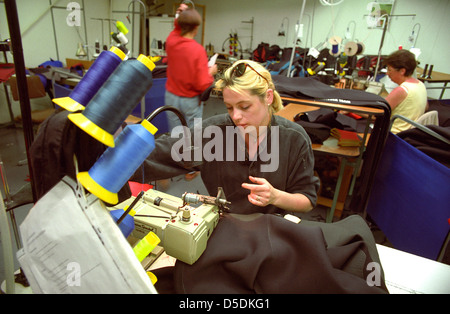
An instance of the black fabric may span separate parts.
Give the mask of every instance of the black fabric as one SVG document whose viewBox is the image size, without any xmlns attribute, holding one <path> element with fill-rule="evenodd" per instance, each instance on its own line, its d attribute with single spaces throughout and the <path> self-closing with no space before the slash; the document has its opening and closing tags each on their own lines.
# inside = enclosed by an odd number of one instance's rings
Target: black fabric
<svg viewBox="0 0 450 314">
<path fill-rule="evenodd" d="M 331 128 L 328 125 L 312 122 L 301 120 L 296 120 L 296 122 L 304 128 L 310 138 L 312 143 L 317 144 L 323 144 L 323 143 L 330 135 Z"/>
<path fill-rule="evenodd" d="M 427 155 L 446 166 L 450 168 L 450 145 L 428 134 L 417 128 L 413 128 L 398 133 L 397 136 L 398 136 Z M 444 127 L 443 126 L 427 125 L 426 127 L 447 139 L 450 140 L 450 126 Z"/>
<path fill-rule="evenodd" d="M 253 52 L 252 54 L 252 58 L 254 61 L 261 62 L 265 62 L 268 54 L 269 44 L 267 43 L 261 42 Z"/>
<path fill-rule="evenodd" d="M 435 100 L 429 99 L 428 102 L 429 106 L 427 111 L 431 111 L 435 110 L 438 111 L 438 115 L 439 123 L 440 126 L 449 127 L 450 125 L 450 99 L 439 100 L 433 99 Z"/>
<path fill-rule="evenodd" d="M 388 106 L 386 101 L 380 96 L 363 91 L 348 89 L 340 89 L 334 88 L 317 80 L 312 77 L 288 77 L 280 75 L 274 75 L 273 79 L 277 92 L 283 97 L 288 97 L 304 99 L 321 99 L 319 100 L 335 103 L 340 103 L 365 106 L 370 105 L 380 107 Z"/>
<path fill-rule="evenodd" d="M 154 70 L 152 72 L 152 77 L 153 79 L 160 78 L 167 78 L 167 66 L 166 59 L 161 59 L 155 62 L 154 61 L 155 66 Z"/>
<path fill-rule="evenodd" d="M 371 232 L 361 217 L 352 216 L 338 223 L 330 224 L 303 221 L 299 224 L 295 224 L 281 217 L 273 215 L 262 215 L 252 220 L 242 220 L 229 215 L 222 218 L 211 236 L 206 250 L 197 262 L 192 265 L 177 261 L 174 267 L 160 269 L 153 272 L 159 278 L 155 286 L 159 293 L 218 294 L 243 294 L 260 293 L 264 294 L 321 293 L 388 293 L 381 271 L 380 278 L 380 286 L 369 286 L 365 280 L 370 276 L 367 265 L 371 262 L 380 262 Z"/>
<path fill-rule="evenodd" d="M 290 59 L 292 54 L 292 48 L 283 48 L 281 51 L 281 56 L 279 61 L 275 61 L 269 62 L 266 67 L 272 74 L 283 75 L 285 76 L 288 70 L 289 64 L 291 63 Z M 293 57 L 291 71 L 297 68 L 299 74 L 303 69 L 299 62 L 302 60 L 302 59 L 297 50 Z M 296 76 L 300 76 L 297 73 Z"/>
<path fill-rule="evenodd" d="M 312 143 L 321 144 L 330 136 L 330 132 L 332 128 L 356 132 L 358 128 L 356 120 L 345 115 L 339 113 L 331 109 L 321 108 L 320 109 L 304 113 L 300 113 L 294 117 L 294 121 L 302 126 L 308 134 L 312 142 Z"/>
<path fill-rule="evenodd" d="M 64 111 L 56 111 L 41 124 L 37 135 L 30 148 L 30 156 L 37 199 L 39 199 L 66 175 L 76 180 L 75 168 L 73 159 L 74 153 L 77 158 L 79 172 L 88 171 L 104 151 L 106 147 L 72 123 L 67 116 L 72 112 Z M 131 192 L 127 183 L 118 194 L 120 202 L 131 197 Z"/>
</svg>

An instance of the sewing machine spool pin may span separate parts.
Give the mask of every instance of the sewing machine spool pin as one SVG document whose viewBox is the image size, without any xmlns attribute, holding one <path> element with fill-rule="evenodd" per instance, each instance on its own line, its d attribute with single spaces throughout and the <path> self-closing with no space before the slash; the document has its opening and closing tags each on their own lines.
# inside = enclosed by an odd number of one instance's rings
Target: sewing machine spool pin
<svg viewBox="0 0 450 314">
<path fill-rule="evenodd" d="M 227 205 L 232 204 L 226 200 L 224 192 L 222 188 L 223 187 L 219 187 L 217 197 L 208 196 L 197 194 L 185 192 L 182 196 L 183 204 L 183 206 L 187 204 L 197 204 L 200 202 L 204 204 L 217 205 L 220 211 L 228 211 L 229 209 Z"/>
</svg>

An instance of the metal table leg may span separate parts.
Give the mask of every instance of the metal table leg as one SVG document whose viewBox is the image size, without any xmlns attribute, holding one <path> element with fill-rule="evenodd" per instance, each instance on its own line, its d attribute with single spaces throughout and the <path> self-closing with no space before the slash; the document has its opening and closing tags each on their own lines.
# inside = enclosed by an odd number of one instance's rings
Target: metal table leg
<svg viewBox="0 0 450 314">
<path fill-rule="evenodd" d="M 338 180 L 337 181 L 333 199 L 332 205 L 330 209 L 328 211 L 326 221 L 328 223 L 332 222 L 332 221 L 336 207 L 337 202 L 339 195 L 340 190 L 343 176 L 345 168 L 347 163 L 347 158 L 343 157 L 341 162 Z"/>
</svg>

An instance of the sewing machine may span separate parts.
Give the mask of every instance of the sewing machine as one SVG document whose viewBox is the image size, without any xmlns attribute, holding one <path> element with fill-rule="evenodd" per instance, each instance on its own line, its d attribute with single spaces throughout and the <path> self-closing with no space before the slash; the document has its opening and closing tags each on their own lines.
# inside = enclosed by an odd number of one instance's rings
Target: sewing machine
<svg viewBox="0 0 450 314">
<path fill-rule="evenodd" d="M 151 231 L 155 233 L 161 240 L 160 244 L 165 250 L 167 254 L 175 258 L 188 264 L 194 264 L 205 250 L 208 240 L 218 223 L 221 213 L 227 210 L 230 203 L 226 201 L 222 188 L 219 188 L 217 197 L 213 197 L 190 193 L 184 193 L 181 198 L 177 197 L 155 190 L 147 190 L 133 208 L 137 212 L 134 216 L 135 227 L 131 235 L 136 238 L 143 238 Z M 133 202 L 135 198 L 133 197 L 119 205 L 125 206 Z"/>
</svg>

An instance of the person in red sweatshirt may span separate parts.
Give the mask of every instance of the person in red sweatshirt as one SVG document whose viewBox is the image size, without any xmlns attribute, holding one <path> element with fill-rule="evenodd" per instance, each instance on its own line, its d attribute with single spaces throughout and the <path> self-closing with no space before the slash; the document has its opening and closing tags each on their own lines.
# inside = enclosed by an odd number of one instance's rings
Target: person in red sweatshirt
<svg viewBox="0 0 450 314">
<path fill-rule="evenodd" d="M 168 60 L 166 91 L 165 98 L 165 104 L 172 106 L 180 110 L 184 116 L 189 127 L 193 127 L 195 118 L 202 118 L 203 110 L 200 99 L 201 94 L 213 84 L 214 80 L 213 76 L 217 71 L 217 66 L 208 67 L 208 58 L 205 49 L 194 38 L 198 32 L 198 28 L 201 22 L 201 15 L 194 9 L 190 8 L 185 4 L 181 4 L 177 11 L 177 16 L 174 23 L 174 29 L 167 38 L 166 42 L 167 62 Z M 176 126 L 181 124 L 175 114 L 168 112 L 167 114 L 170 132 Z"/>
</svg>

